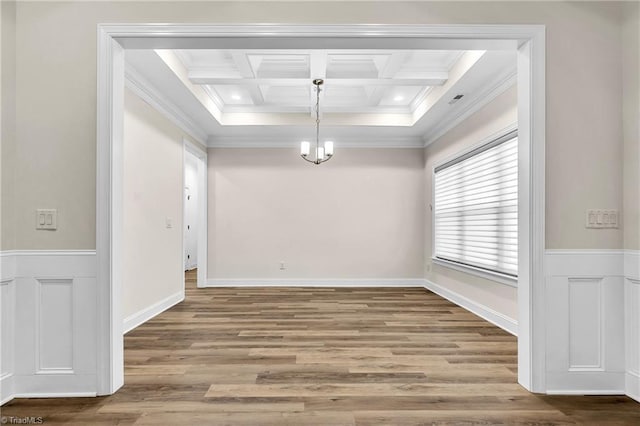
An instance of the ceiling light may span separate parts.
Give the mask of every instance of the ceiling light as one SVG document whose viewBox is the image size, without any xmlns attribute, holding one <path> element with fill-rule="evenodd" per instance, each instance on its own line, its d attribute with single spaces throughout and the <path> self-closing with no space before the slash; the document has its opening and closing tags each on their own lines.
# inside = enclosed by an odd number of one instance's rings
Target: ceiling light
<svg viewBox="0 0 640 426">
<path fill-rule="evenodd" d="M 393 100 L 397 102 L 402 101 L 404 100 L 404 96 L 400 95 L 398 95 L 394 97 Z"/>
<path fill-rule="evenodd" d="M 241 96 L 237 94 L 233 94 L 232 96 L 231 94 L 231 98 L 234 100 L 236 100 L 236 101 L 241 99 Z"/>
<path fill-rule="evenodd" d="M 312 81 L 316 88 L 317 95 L 316 100 L 316 131 L 315 154 L 315 159 L 313 160 L 308 158 L 310 152 L 311 146 L 310 142 L 302 140 L 300 148 L 301 155 L 304 160 L 318 165 L 331 159 L 334 153 L 334 143 L 331 141 L 324 142 L 323 146 L 319 146 L 320 116 L 320 109 L 319 105 L 321 88 L 319 87 L 325 82 L 321 79 L 316 79 Z"/>
</svg>

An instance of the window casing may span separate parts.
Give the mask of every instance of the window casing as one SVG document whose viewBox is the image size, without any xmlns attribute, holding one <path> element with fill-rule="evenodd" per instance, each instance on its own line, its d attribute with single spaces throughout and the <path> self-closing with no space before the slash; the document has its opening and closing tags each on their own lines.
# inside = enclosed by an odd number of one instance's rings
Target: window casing
<svg viewBox="0 0 640 426">
<path fill-rule="evenodd" d="M 433 205 L 434 259 L 440 260 L 516 279 L 518 272 L 518 145 L 517 131 L 513 131 L 505 135 L 438 166 L 434 170 L 434 201 Z"/>
</svg>

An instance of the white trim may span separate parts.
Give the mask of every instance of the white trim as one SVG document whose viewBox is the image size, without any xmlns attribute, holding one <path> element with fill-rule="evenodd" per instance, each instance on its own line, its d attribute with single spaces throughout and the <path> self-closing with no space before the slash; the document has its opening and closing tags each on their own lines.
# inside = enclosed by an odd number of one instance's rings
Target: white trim
<svg viewBox="0 0 640 426">
<path fill-rule="evenodd" d="M 583 391 L 583 390 L 566 389 L 561 390 L 556 388 L 555 390 L 551 390 L 547 391 L 547 395 L 620 395 L 624 393 L 623 391 L 616 389 L 603 389 L 599 390 L 597 389 L 591 390 L 587 390 Z"/>
<path fill-rule="evenodd" d="M 424 287 L 429 290 L 484 319 L 493 324 L 515 336 L 518 336 L 518 325 L 517 321 L 486 306 L 472 300 L 464 296 L 443 287 L 429 280 L 425 280 Z"/>
<path fill-rule="evenodd" d="M 627 371 L 625 375 L 625 394 L 635 400 L 640 402 L 640 375 Z"/>
<path fill-rule="evenodd" d="M 112 394 L 124 384 L 124 355 L 121 306 L 122 296 L 122 267 L 123 258 L 122 249 L 123 223 L 122 212 L 123 186 L 122 182 L 123 164 L 124 70 L 124 48 L 113 38 L 113 32 L 98 24 L 97 33 L 97 110 L 96 131 L 97 135 L 96 166 L 96 234 L 98 305 L 97 310 L 97 381 L 98 395 Z"/>
<path fill-rule="evenodd" d="M 94 392 L 53 392 L 49 393 L 36 393 L 16 394 L 12 397 L 17 398 L 64 398 L 87 397 L 95 397 L 98 395 Z"/>
<path fill-rule="evenodd" d="M 424 287 L 424 279 L 420 278 L 378 279 L 260 279 L 253 278 L 249 279 L 208 279 L 205 287 L 334 287 L 349 288 L 372 287 L 398 287 L 402 288 L 411 287 Z"/>
<path fill-rule="evenodd" d="M 0 257 L 17 256 L 83 256 L 96 256 L 96 250 L 6 250 L 4 251 L 0 251 Z"/>
<path fill-rule="evenodd" d="M 128 62 L 125 66 L 125 86 L 135 94 L 159 112 L 166 118 L 200 143 L 206 144 L 207 137 L 207 133 L 190 118 L 185 114 L 170 100 L 132 66 Z"/>
<path fill-rule="evenodd" d="M 629 279 L 640 280 L 640 250 L 624 250 L 624 276 Z"/>
<path fill-rule="evenodd" d="M 624 250 L 562 250 L 550 249 L 545 251 L 546 261 L 546 271 L 548 276 L 560 276 L 576 278 L 583 278 L 609 276 L 623 276 L 624 270 Z M 585 263 L 585 256 L 588 256 L 589 261 Z"/>
<path fill-rule="evenodd" d="M 123 334 L 125 334 L 170 308 L 184 300 L 185 296 L 184 290 L 181 291 L 169 296 L 164 299 L 125 318 L 123 325 Z"/>
<path fill-rule="evenodd" d="M 434 126 L 430 130 L 423 138 L 423 146 L 427 147 L 438 140 L 444 135 L 506 91 L 517 83 L 517 70 L 508 73 L 500 79 L 492 86 L 477 96 L 463 108 L 458 111 L 454 114 L 448 115 L 445 120 L 441 121 Z"/>
<path fill-rule="evenodd" d="M 14 374 L 10 373 L 11 374 L 6 374 L 0 377 L 0 407 L 16 397 L 14 393 L 14 382 L 15 378 Z"/>
<path fill-rule="evenodd" d="M 213 37 L 219 48 L 306 48 L 380 48 L 470 50 L 503 49 L 518 49 L 518 78 L 520 161 L 526 162 L 519 190 L 524 199 L 519 219 L 520 229 L 518 302 L 519 306 L 518 373 L 519 381 L 526 389 L 536 392 L 544 392 L 544 362 L 545 358 L 544 313 L 545 117 L 545 25 L 393 25 L 367 24 L 345 25 L 291 25 L 269 24 L 219 25 L 129 24 L 98 24 L 97 100 L 96 240 L 98 264 L 98 381 L 100 394 L 114 393 L 123 383 L 122 317 L 120 312 L 122 256 L 122 127 L 124 79 L 124 48 L 195 48 L 208 46 Z"/>
<path fill-rule="evenodd" d="M 518 280 L 517 277 L 513 277 L 503 274 L 479 268 L 450 261 L 445 259 L 441 259 L 436 257 L 431 258 L 432 263 L 462 272 L 495 282 L 517 288 L 517 284 Z"/>
<path fill-rule="evenodd" d="M 519 163 L 518 170 L 519 179 L 518 188 L 519 198 L 518 223 L 518 382 L 527 389 L 533 392 L 542 392 L 546 390 L 545 378 L 547 349 L 546 344 L 545 312 L 545 182 L 546 88 L 546 38 L 544 26 L 537 26 L 530 36 L 519 44 L 517 64 L 518 116 Z"/>
<path fill-rule="evenodd" d="M 285 137 L 245 137 L 223 136 L 210 136 L 207 141 L 207 147 L 212 148 L 295 148 L 299 147 L 300 139 L 288 139 Z M 422 139 L 418 137 L 362 138 L 362 139 L 350 137 L 344 138 L 341 137 L 337 146 L 341 148 L 423 148 L 423 143 Z"/>
<path fill-rule="evenodd" d="M 566 372 L 558 372 L 548 373 L 546 378 L 549 388 L 546 393 L 550 395 L 625 395 L 624 387 L 625 373 L 622 371 L 596 371 L 574 372 L 568 371 Z"/>
</svg>

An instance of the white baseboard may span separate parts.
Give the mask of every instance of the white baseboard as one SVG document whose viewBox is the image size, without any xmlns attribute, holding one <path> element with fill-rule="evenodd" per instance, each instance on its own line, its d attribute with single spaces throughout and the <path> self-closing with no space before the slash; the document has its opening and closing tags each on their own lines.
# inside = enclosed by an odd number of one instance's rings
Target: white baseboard
<svg viewBox="0 0 640 426">
<path fill-rule="evenodd" d="M 208 279 L 205 287 L 343 287 L 347 288 L 370 287 L 424 287 L 424 279 L 418 278 L 402 279 Z"/>
<path fill-rule="evenodd" d="M 184 291 L 180 291 L 158 302 L 151 306 L 131 315 L 124 319 L 123 334 L 125 334 L 175 305 L 183 301 L 185 297 Z"/>
<path fill-rule="evenodd" d="M 590 372 L 548 372 L 546 378 L 547 390 L 547 394 L 560 395 L 625 395 L 625 373 L 621 371 L 617 372 L 607 371 L 592 371 Z"/>
<path fill-rule="evenodd" d="M 626 395 L 639 402 L 640 402 L 640 375 L 628 371 L 625 375 L 625 387 Z"/>
<path fill-rule="evenodd" d="M 65 398 L 88 397 L 96 397 L 98 393 L 92 392 L 71 392 L 67 393 L 61 392 L 62 393 L 54 392 L 49 393 L 38 393 L 18 394 L 14 395 L 14 398 Z"/>
<path fill-rule="evenodd" d="M 0 406 L 12 400 L 15 396 L 13 392 L 14 388 L 13 387 L 14 378 L 13 374 L 4 374 L 0 379 Z"/>
<path fill-rule="evenodd" d="M 466 297 L 445 288 L 428 280 L 424 280 L 424 287 L 433 292 L 475 314 L 517 337 L 518 328 L 517 321 L 502 314 L 488 307 L 478 303 Z"/>
</svg>

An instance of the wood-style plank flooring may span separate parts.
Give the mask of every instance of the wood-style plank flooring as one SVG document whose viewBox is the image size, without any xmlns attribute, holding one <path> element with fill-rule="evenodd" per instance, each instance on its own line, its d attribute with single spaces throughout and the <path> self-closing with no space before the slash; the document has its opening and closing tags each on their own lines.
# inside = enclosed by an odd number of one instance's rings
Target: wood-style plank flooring
<svg viewBox="0 0 640 426">
<path fill-rule="evenodd" d="M 193 272 L 188 275 L 187 300 L 125 335 L 125 386 L 113 396 L 96 398 L 40 399 L 17 399 L 2 407 L 2 416 L 42 416 L 45 424 L 110 425 L 229 425 L 470 425 L 474 424 L 545 425 L 640 425 L 640 405 L 627 397 L 609 396 L 576 397 L 542 396 L 528 393 L 516 383 L 516 339 L 500 329 L 424 289 L 243 288 L 195 289 Z"/>
</svg>

